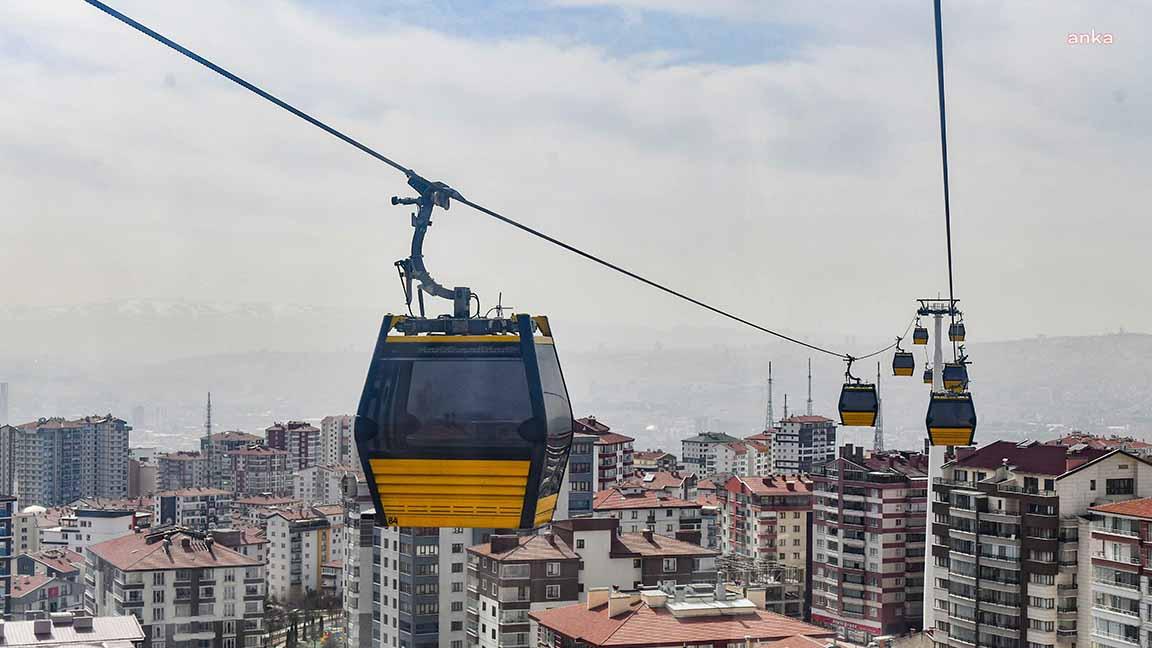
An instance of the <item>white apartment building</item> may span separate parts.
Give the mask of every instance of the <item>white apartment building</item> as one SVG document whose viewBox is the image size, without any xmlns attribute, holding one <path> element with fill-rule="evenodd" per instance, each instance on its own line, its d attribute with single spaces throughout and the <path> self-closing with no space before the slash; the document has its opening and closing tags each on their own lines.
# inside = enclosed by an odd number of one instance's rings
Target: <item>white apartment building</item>
<svg viewBox="0 0 1152 648">
<path fill-rule="evenodd" d="M 320 448 L 319 463 L 325 465 L 338 465 L 359 466 L 359 460 L 354 435 L 354 425 L 355 417 L 350 415 L 326 416 L 321 421 Z"/>
<path fill-rule="evenodd" d="M 615 518 L 620 520 L 620 529 L 624 532 L 636 532 L 651 531 L 669 536 L 692 538 L 698 544 L 700 539 L 701 523 L 701 504 L 696 501 L 689 501 L 666 495 L 662 492 L 647 490 L 641 487 L 623 486 L 608 489 L 597 493 L 593 503 L 593 518 Z M 691 535 L 676 535 L 684 532 Z"/>
<path fill-rule="evenodd" d="M 126 509 L 105 509 L 77 508 L 67 509 L 61 514 L 58 525 L 40 529 L 39 544 L 41 549 L 57 548 L 70 550 L 83 554 L 85 548 L 132 532 L 139 515 L 138 511 Z"/>
<path fill-rule="evenodd" d="M 193 488 L 158 492 L 154 498 L 154 510 L 152 519 L 155 526 L 175 525 L 201 531 L 205 531 L 212 528 L 222 528 L 230 526 L 233 497 L 231 492 L 215 488 Z"/>
<path fill-rule="evenodd" d="M 773 471 L 777 474 L 793 474 L 810 473 L 814 465 L 819 465 L 836 458 L 837 448 L 837 427 L 835 421 L 821 416 L 798 415 L 786 418 L 780 421 L 779 426 L 772 431 Z"/>
<path fill-rule="evenodd" d="M 317 465 L 297 471 L 293 476 L 293 497 L 297 500 L 314 504 L 330 504 L 339 503 L 344 499 L 343 486 L 345 478 L 350 475 L 352 479 L 358 479 L 361 470 L 357 467 L 341 465 Z"/>
<path fill-rule="evenodd" d="M 710 477 L 720 474 L 732 474 L 732 466 L 734 459 L 730 456 L 735 450 L 728 444 L 741 444 L 741 440 L 723 433 L 713 432 L 707 432 L 681 440 L 682 450 L 681 456 L 685 470 L 696 472 L 701 478 Z"/>
<path fill-rule="evenodd" d="M 262 563 L 214 542 L 210 537 L 176 528 L 149 533 L 133 533 L 89 547 L 85 571 L 84 606 L 90 613 L 111 616 L 135 615 L 145 630 L 144 648 L 174 648 L 186 646 L 216 646 L 222 648 L 256 648 L 262 644 L 264 610 L 265 568 Z"/>
<path fill-rule="evenodd" d="M 279 601 L 291 603 L 311 592 L 321 592 L 323 565 L 334 560 L 342 560 L 345 548 L 343 508 L 339 504 L 273 511 L 266 520 L 265 532 L 268 543 L 268 593 Z"/>
</svg>

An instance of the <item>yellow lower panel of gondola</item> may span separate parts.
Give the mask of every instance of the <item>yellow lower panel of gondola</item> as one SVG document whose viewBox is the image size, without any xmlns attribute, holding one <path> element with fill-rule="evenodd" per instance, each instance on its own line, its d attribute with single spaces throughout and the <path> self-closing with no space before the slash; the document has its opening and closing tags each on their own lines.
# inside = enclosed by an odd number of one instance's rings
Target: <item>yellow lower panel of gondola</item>
<svg viewBox="0 0 1152 648">
<path fill-rule="evenodd" d="M 555 509 L 558 498 L 558 495 L 554 494 L 537 500 L 536 515 L 534 521 L 534 526 L 538 527 L 551 522 Z"/>
<path fill-rule="evenodd" d="M 370 459 L 371 479 L 375 484 L 384 510 L 382 519 L 389 525 L 420 527 L 519 528 L 530 464 L 527 460 L 413 459 Z"/>
<path fill-rule="evenodd" d="M 899 376 L 912 376 L 915 370 L 911 368 L 895 368 L 894 371 L 894 375 Z"/>
<path fill-rule="evenodd" d="M 975 431 L 970 428 L 929 428 L 930 444 L 934 446 L 964 446 L 971 445 Z"/>
<path fill-rule="evenodd" d="M 951 390 L 958 390 L 963 387 L 963 381 L 955 380 L 944 380 L 944 388 Z"/>
<path fill-rule="evenodd" d="M 863 426 L 870 427 L 875 425 L 876 416 L 876 412 L 841 412 L 842 425 L 849 426 Z"/>
</svg>

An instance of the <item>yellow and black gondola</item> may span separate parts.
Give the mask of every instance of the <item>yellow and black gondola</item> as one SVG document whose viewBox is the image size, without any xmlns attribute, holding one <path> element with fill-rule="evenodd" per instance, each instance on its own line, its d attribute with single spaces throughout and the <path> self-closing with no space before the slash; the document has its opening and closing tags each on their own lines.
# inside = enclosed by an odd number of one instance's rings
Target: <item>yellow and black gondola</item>
<svg viewBox="0 0 1152 648">
<path fill-rule="evenodd" d="M 927 345 L 929 338 L 928 329 L 918 324 L 917 324 L 913 331 L 913 345 Z"/>
<path fill-rule="evenodd" d="M 965 336 L 966 334 L 964 322 L 960 321 L 959 322 L 955 322 L 949 325 L 948 335 L 951 342 L 961 342 L 965 341 Z"/>
<path fill-rule="evenodd" d="M 945 364 L 943 371 L 943 383 L 945 388 L 954 391 L 962 391 L 967 389 L 969 380 L 966 364 L 958 362 L 954 363 L 950 362 Z"/>
<path fill-rule="evenodd" d="M 897 350 L 893 356 L 892 367 L 894 376 L 913 376 L 916 364 L 912 353 L 900 350 Z"/>
<path fill-rule="evenodd" d="M 929 385 L 933 383 L 933 370 L 929 367 L 925 367 L 923 374 L 923 383 Z"/>
<path fill-rule="evenodd" d="M 926 425 L 931 445 L 938 446 L 963 446 L 972 444 L 977 421 L 971 394 L 967 392 L 933 392 L 926 415 Z"/>
</svg>

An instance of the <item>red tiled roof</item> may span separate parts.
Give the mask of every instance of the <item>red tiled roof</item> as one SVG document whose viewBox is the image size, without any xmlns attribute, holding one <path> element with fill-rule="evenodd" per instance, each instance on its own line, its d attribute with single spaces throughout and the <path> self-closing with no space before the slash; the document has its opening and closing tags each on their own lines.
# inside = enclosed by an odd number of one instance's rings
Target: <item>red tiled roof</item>
<svg viewBox="0 0 1152 648">
<path fill-rule="evenodd" d="M 744 477 L 736 476 L 729 478 L 725 488 L 730 491 L 736 492 L 743 487 L 753 494 L 758 495 L 801 495 L 812 494 L 812 481 L 804 475 L 797 476 L 755 477 Z"/>
<path fill-rule="evenodd" d="M 609 431 L 610 427 L 597 420 L 594 416 L 580 418 L 575 420 L 577 432 L 590 433 L 594 434 L 605 433 Z"/>
<path fill-rule="evenodd" d="M 682 473 L 678 471 L 652 471 L 643 473 L 638 476 L 630 478 L 622 483 L 622 486 L 633 487 L 639 487 L 652 490 L 661 490 L 671 488 L 682 488 L 686 479 L 695 474 L 690 472 Z"/>
<path fill-rule="evenodd" d="M 643 490 L 635 494 L 626 494 L 619 488 L 610 488 L 596 493 L 593 502 L 593 510 L 616 510 L 662 508 L 699 508 L 700 504 L 664 495 L 659 491 Z"/>
<path fill-rule="evenodd" d="M 82 555 L 72 550 L 60 548 L 53 548 L 27 555 L 31 559 L 42 564 L 61 574 L 69 574 L 77 572 L 84 563 L 84 559 Z"/>
<path fill-rule="evenodd" d="M 225 452 L 226 455 L 251 456 L 268 456 L 289 455 L 288 451 L 261 446 Z"/>
<path fill-rule="evenodd" d="M 773 437 L 773 432 L 765 431 L 745 437 L 745 441 L 771 441 Z"/>
<path fill-rule="evenodd" d="M 264 530 L 258 527 L 244 527 L 239 530 L 242 532 L 242 543 L 245 545 L 265 544 L 269 542 L 264 533 Z"/>
<path fill-rule="evenodd" d="M 262 437 L 248 433 L 233 430 L 235 431 L 225 431 L 211 434 L 210 437 L 212 441 L 235 441 L 258 442 L 263 441 Z"/>
<path fill-rule="evenodd" d="M 602 434 L 599 434 L 597 439 L 594 443 L 594 445 L 611 445 L 625 443 L 635 441 L 632 437 L 615 433 L 610 432 Z"/>
<path fill-rule="evenodd" d="M 589 610 L 584 603 L 530 612 L 530 616 L 546 627 L 572 638 L 581 640 L 593 646 L 648 646 L 724 642 L 741 642 L 746 638 L 760 641 L 785 639 L 799 635 L 818 637 L 834 637 L 836 633 L 788 617 L 760 610 L 735 616 L 698 616 L 677 618 L 666 608 L 652 609 L 642 602 L 634 602 L 627 611 L 614 617 L 608 617 L 608 605 L 601 605 Z"/>
<path fill-rule="evenodd" d="M 1094 506 L 1090 507 L 1090 510 L 1104 513 L 1108 513 L 1133 517 L 1152 519 L 1152 498 L 1142 498 L 1107 504 Z"/>
<path fill-rule="evenodd" d="M 156 494 L 157 497 L 172 496 L 184 497 L 207 496 L 222 496 L 231 495 L 230 491 L 208 487 L 197 487 L 191 488 L 167 491 L 163 491 Z"/>
<path fill-rule="evenodd" d="M 705 548 L 693 543 L 654 533 L 649 538 L 643 533 L 621 533 L 613 544 L 613 551 L 625 550 L 630 554 L 649 557 L 696 556 L 718 556 L 719 552 Z"/>
<path fill-rule="evenodd" d="M 977 449 L 969 455 L 951 463 L 954 467 L 995 469 L 1001 466 L 1005 460 L 1019 472 L 1058 476 L 1066 472 L 1076 465 L 1103 456 L 1108 451 L 1092 448 L 1086 448 L 1074 454 L 1069 454 L 1069 449 L 1063 446 L 1033 443 L 1025 445 L 1012 441 L 997 441 Z"/>
<path fill-rule="evenodd" d="M 636 451 L 632 454 L 635 460 L 648 460 L 655 461 L 665 457 L 672 456 L 669 452 L 657 450 L 658 451 Z"/>
<path fill-rule="evenodd" d="M 255 506 L 292 505 L 299 504 L 300 500 L 295 499 L 291 497 L 281 496 L 261 495 L 259 496 L 250 496 L 238 498 L 234 500 L 233 504 L 237 506 Z"/>
<path fill-rule="evenodd" d="M 800 635 L 777 641 L 773 641 L 758 644 L 758 648 L 826 648 L 830 645 L 829 638 L 821 638 L 819 639 L 806 636 Z"/>
<path fill-rule="evenodd" d="M 830 423 L 834 420 L 821 416 L 817 416 L 799 415 L 789 417 L 783 420 L 783 422 L 806 424 Z"/>
<path fill-rule="evenodd" d="M 22 598 L 34 592 L 43 586 L 54 580 L 54 577 L 43 575 L 21 575 L 12 577 L 11 589 L 9 596 L 13 598 Z"/>
<path fill-rule="evenodd" d="M 171 569 L 191 569 L 217 567 L 236 567 L 259 566 L 260 562 L 214 542 L 210 550 L 204 540 L 180 531 L 175 530 L 165 535 L 172 540 L 168 547 L 157 534 L 133 533 L 87 547 L 88 551 L 124 571 L 145 571 Z M 183 544 L 185 539 L 190 541 L 187 547 Z M 148 543 L 150 536 L 154 541 Z"/>
<path fill-rule="evenodd" d="M 732 442 L 732 443 L 725 444 L 730 448 L 737 454 L 747 454 L 747 449 L 746 445 L 742 442 Z"/>
<path fill-rule="evenodd" d="M 478 545 L 468 548 L 469 552 L 501 561 L 531 561 L 554 560 L 579 559 L 578 555 L 560 539 L 553 535 L 547 535 L 525 536 L 518 538 L 518 545 L 506 551 L 497 553 L 492 551 L 491 542 Z"/>
<path fill-rule="evenodd" d="M 697 482 L 697 490 L 716 490 L 717 486 L 714 480 L 708 479 L 702 479 Z"/>
</svg>

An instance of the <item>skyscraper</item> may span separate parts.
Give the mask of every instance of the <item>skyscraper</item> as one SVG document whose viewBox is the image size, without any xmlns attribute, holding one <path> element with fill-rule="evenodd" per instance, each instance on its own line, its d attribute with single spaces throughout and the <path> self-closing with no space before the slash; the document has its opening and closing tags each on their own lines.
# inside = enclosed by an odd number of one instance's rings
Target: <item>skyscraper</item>
<svg viewBox="0 0 1152 648">
<path fill-rule="evenodd" d="M 128 451 L 130 426 L 123 420 L 108 415 L 104 416 L 89 416 L 74 420 L 59 418 L 44 419 L 16 426 L 0 426 L 0 491 L 12 494 L 24 505 L 56 506 L 70 503 L 82 497 L 93 497 L 115 499 L 127 497 L 128 491 Z"/>
</svg>

